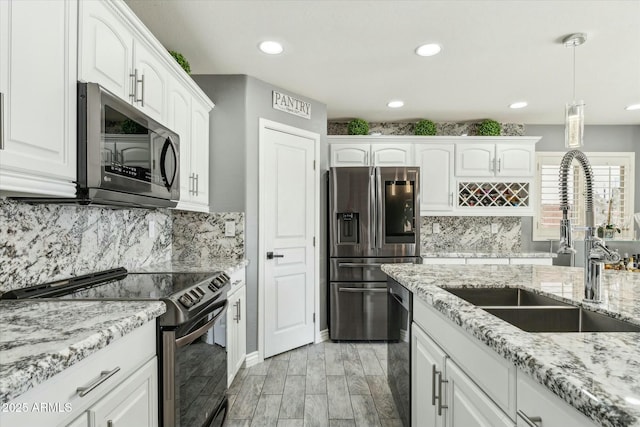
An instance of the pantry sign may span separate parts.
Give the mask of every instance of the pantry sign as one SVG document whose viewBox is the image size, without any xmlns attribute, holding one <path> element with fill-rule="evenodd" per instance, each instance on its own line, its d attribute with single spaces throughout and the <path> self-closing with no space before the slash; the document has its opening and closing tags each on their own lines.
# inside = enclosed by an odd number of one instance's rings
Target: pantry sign
<svg viewBox="0 0 640 427">
<path fill-rule="evenodd" d="M 285 94 L 276 91 L 272 91 L 272 104 L 273 108 L 291 114 L 308 119 L 310 119 L 311 110 L 311 106 L 309 102 L 306 102 Z"/>
</svg>

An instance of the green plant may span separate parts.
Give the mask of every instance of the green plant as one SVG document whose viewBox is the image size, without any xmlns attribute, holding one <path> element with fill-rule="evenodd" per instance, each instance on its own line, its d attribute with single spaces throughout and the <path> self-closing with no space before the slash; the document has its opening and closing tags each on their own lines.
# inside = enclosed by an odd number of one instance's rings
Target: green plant
<svg viewBox="0 0 640 427">
<path fill-rule="evenodd" d="M 417 122 L 414 129 L 414 135 L 436 135 L 436 127 L 435 123 L 429 120 L 424 119 Z"/>
<path fill-rule="evenodd" d="M 483 136 L 499 136 L 501 132 L 501 124 L 496 121 L 491 119 L 487 119 L 482 121 L 479 125 L 477 129 L 477 134 Z"/>
<path fill-rule="evenodd" d="M 190 64 L 182 54 L 178 52 L 170 50 L 169 52 L 183 69 L 184 69 L 185 72 L 190 73 Z"/>
<path fill-rule="evenodd" d="M 352 120 L 348 124 L 347 129 L 349 135 L 367 135 L 369 131 L 369 125 L 366 121 L 362 119 L 357 118 Z"/>
</svg>

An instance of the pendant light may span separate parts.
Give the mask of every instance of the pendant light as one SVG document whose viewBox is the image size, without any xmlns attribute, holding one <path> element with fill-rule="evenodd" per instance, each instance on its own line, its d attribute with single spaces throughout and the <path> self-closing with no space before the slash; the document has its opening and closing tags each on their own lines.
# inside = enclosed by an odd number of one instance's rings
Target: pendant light
<svg viewBox="0 0 640 427">
<path fill-rule="evenodd" d="M 565 112 L 565 147 L 568 149 L 575 149 L 583 146 L 584 122 L 584 107 L 585 105 L 583 101 L 576 101 L 575 92 L 576 81 L 575 76 L 576 63 L 575 56 L 575 48 L 585 43 L 588 36 L 584 33 L 575 33 L 567 36 L 562 41 L 565 47 L 573 48 L 573 102 L 566 104 Z"/>
</svg>

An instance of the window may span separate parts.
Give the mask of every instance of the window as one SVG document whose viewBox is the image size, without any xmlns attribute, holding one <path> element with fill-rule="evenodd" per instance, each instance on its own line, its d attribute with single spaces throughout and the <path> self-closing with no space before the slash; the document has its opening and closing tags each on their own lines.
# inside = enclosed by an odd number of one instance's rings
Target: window
<svg viewBox="0 0 640 427">
<path fill-rule="evenodd" d="M 634 165 L 635 153 L 621 152 L 617 153 L 604 152 L 600 153 L 585 153 L 590 161 L 594 177 L 593 188 L 593 197 L 596 226 L 610 223 L 621 229 L 621 234 L 616 234 L 616 238 L 633 238 L 634 182 Z M 559 225 L 561 218 L 559 188 L 559 168 L 564 152 L 537 152 L 536 157 L 536 182 L 535 213 L 533 228 L 533 240 L 559 240 Z M 585 185 L 584 174 L 575 159 L 568 178 L 568 190 L 571 220 L 575 227 L 585 226 Z M 577 230 L 573 233 L 574 239 L 582 239 L 582 233 Z"/>
</svg>

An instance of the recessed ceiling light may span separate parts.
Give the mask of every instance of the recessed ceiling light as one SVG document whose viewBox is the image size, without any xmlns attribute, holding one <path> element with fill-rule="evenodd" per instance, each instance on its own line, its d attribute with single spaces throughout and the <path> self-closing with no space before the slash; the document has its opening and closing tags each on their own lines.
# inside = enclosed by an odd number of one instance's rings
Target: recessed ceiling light
<svg viewBox="0 0 640 427">
<path fill-rule="evenodd" d="M 259 49 L 266 54 L 275 55 L 282 53 L 284 49 L 283 48 L 282 44 L 279 43 L 274 41 L 264 41 L 259 44 Z"/>
<path fill-rule="evenodd" d="M 400 100 L 395 100 L 388 102 L 387 106 L 390 108 L 399 108 L 404 106 L 404 102 Z"/>
<path fill-rule="evenodd" d="M 425 56 L 423 57 L 432 56 L 438 54 L 441 50 L 441 46 L 437 44 L 433 43 L 429 43 L 431 44 L 425 44 L 420 46 L 416 48 L 415 53 L 420 56 Z"/>
<path fill-rule="evenodd" d="M 625 110 L 632 111 L 636 110 L 640 110 L 640 103 L 638 104 L 632 104 L 625 107 Z"/>
<path fill-rule="evenodd" d="M 515 109 L 520 109 L 525 107 L 529 104 L 527 102 L 523 101 L 518 101 L 520 102 L 515 102 L 509 105 L 510 108 Z"/>
</svg>

